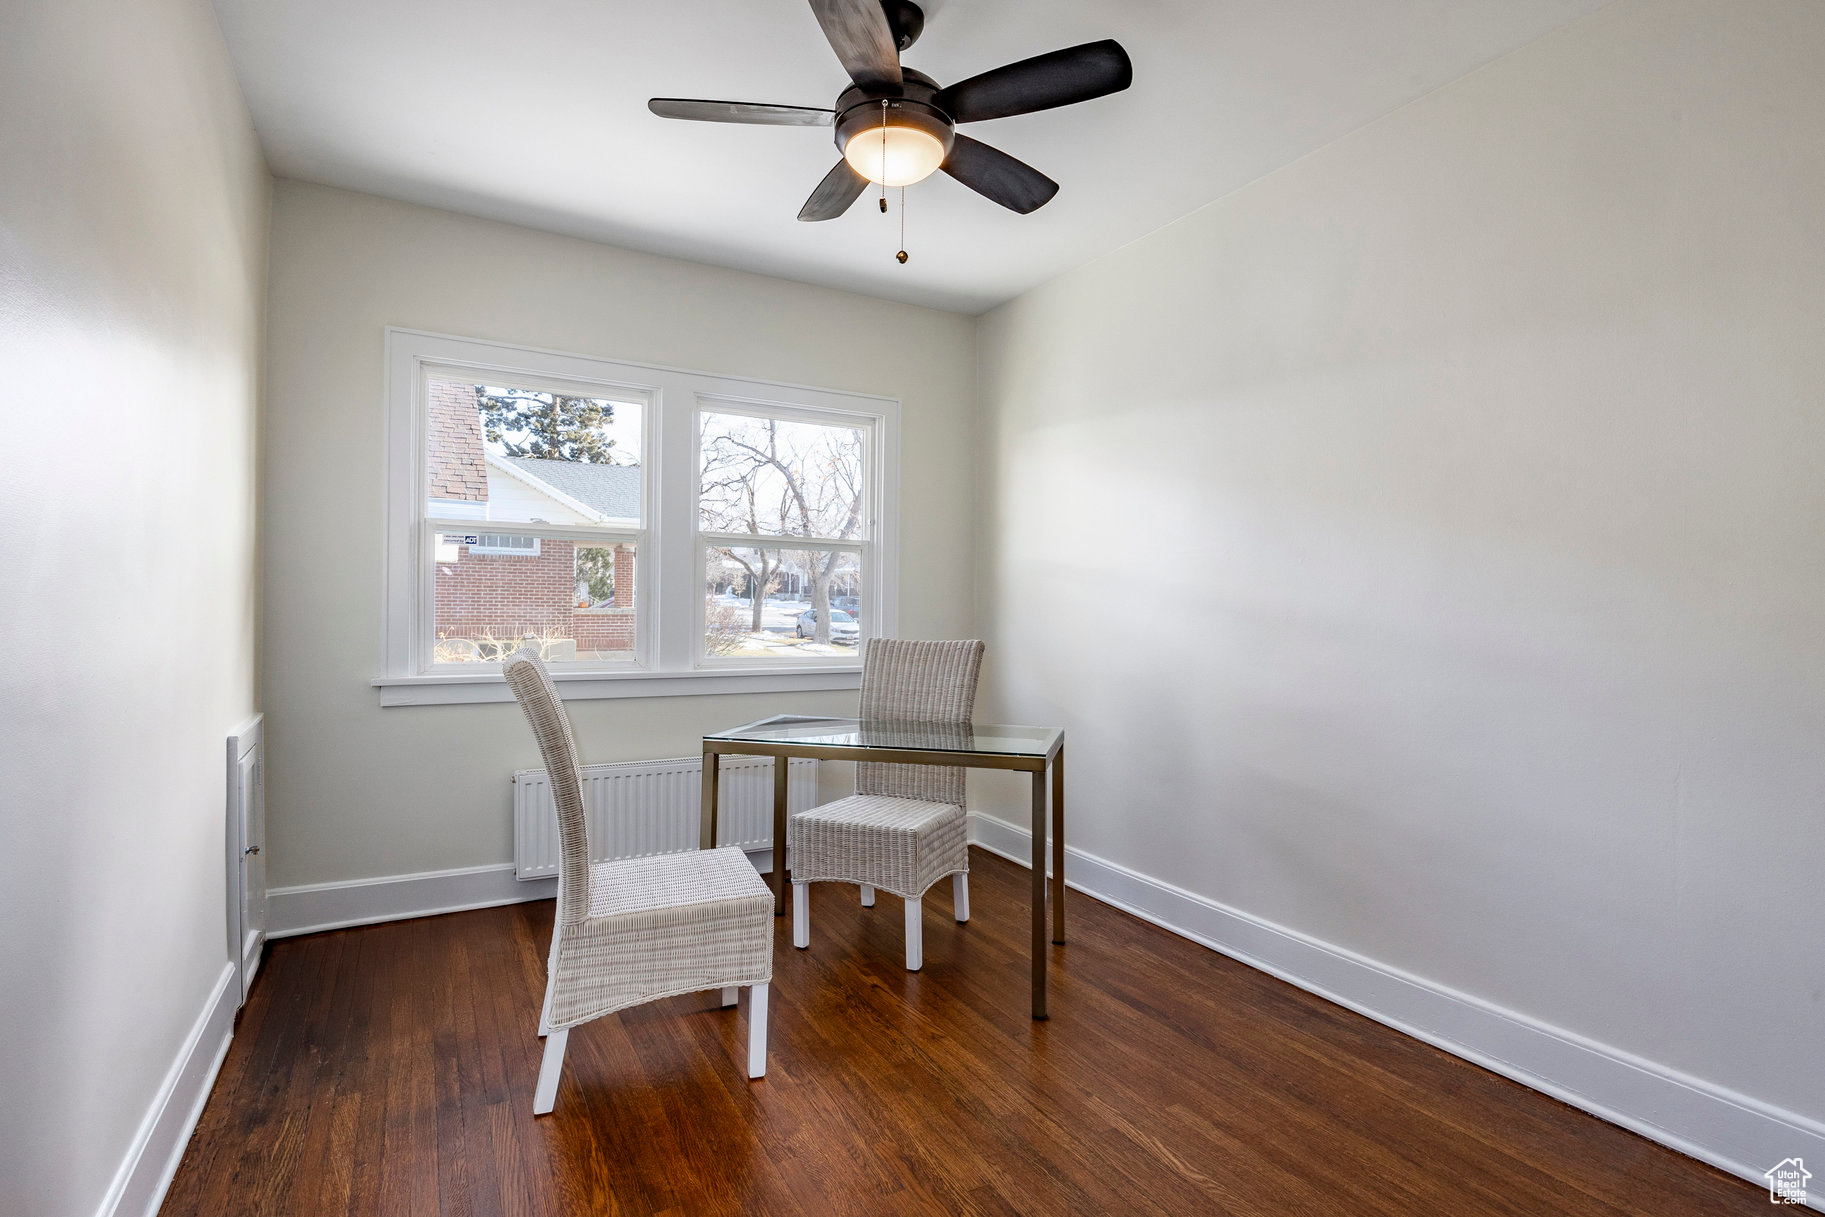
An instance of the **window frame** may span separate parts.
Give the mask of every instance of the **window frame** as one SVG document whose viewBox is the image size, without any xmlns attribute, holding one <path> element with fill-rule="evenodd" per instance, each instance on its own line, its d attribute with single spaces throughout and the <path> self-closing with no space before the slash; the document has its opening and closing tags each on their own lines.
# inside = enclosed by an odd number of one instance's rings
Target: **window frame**
<svg viewBox="0 0 1825 1217">
<path fill-rule="evenodd" d="M 435 565 L 425 554 L 435 532 L 489 530 L 588 543 L 635 542 L 636 654 L 630 662 L 554 664 L 553 675 L 566 698 L 604 698 L 858 688 L 861 647 L 853 660 L 732 661 L 705 656 L 704 546 L 699 529 L 699 418 L 704 412 L 757 414 L 869 427 L 868 491 L 874 536 L 855 543 L 763 536 L 768 548 L 858 549 L 867 553 L 861 583 L 872 612 L 867 634 L 891 635 L 897 628 L 899 400 L 890 398 L 390 327 L 385 334 L 383 563 L 380 674 L 373 681 L 385 706 L 512 700 L 497 663 L 432 664 Z M 425 501 L 426 372 L 437 368 L 474 373 L 477 382 L 557 384 L 643 404 L 641 525 L 554 525 L 430 516 Z"/>
</svg>

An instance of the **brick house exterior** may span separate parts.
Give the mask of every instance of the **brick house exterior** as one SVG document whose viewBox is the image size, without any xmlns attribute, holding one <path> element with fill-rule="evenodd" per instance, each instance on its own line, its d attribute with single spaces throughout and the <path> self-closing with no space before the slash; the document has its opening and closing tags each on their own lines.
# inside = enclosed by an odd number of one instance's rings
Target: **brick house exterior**
<svg viewBox="0 0 1825 1217">
<path fill-rule="evenodd" d="M 530 635 L 547 641 L 548 659 L 624 657 L 635 648 L 634 547 L 613 545 L 613 591 L 609 599 L 595 606 L 580 603 L 575 542 L 542 537 L 534 551 L 503 553 L 465 544 L 440 546 L 436 564 L 434 628 L 439 662 L 492 658 L 485 640 L 508 644 Z M 433 379 L 428 392 L 428 497 L 456 506 L 489 502 L 490 484 L 511 477 L 521 498 L 542 486 L 552 495 L 554 512 L 578 500 L 538 479 L 539 466 L 568 463 L 487 458 L 473 385 Z M 637 503 L 639 470 L 626 467 L 595 466 L 595 476 L 615 478 L 615 491 L 625 498 L 630 475 Z M 509 533 L 512 523 L 478 520 L 470 526 L 476 534 Z M 577 470 L 565 470 L 567 484 L 574 490 Z"/>
</svg>

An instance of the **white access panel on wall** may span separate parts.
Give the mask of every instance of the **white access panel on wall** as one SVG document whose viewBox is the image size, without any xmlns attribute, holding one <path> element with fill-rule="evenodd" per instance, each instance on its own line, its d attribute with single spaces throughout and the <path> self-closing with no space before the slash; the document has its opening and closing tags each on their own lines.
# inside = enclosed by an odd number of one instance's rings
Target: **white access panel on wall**
<svg viewBox="0 0 1825 1217">
<path fill-rule="evenodd" d="M 228 737 L 227 810 L 228 946 L 239 975 L 239 1004 L 245 1001 L 261 959 L 267 928 L 267 901 L 264 844 L 264 783 L 263 716 L 257 715 Z"/>
</svg>

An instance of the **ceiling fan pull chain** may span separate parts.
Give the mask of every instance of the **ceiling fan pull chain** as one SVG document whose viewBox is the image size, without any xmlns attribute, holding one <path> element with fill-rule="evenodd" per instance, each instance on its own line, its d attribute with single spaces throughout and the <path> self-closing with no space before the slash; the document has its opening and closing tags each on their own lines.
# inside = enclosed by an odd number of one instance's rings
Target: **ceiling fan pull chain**
<svg viewBox="0 0 1825 1217">
<path fill-rule="evenodd" d="M 888 204 L 886 195 L 887 141 L 888 136 L 887 127 L 888 100 L 882 97 L 881 101 L 882 119 L 882 134 L 881 195 L 879 201 L 880 212 L 884 214 L 888 211 Z"/>
<path fill-rule="evenodd" d="M 905 248 L 905 215 L 906 211 L 905 196 L 905 187 L 901 186 L 900 193 L 901 247 L 896 256 L 899 263 L 904 264 L 908 261 L 909 256 Z"/>
</svg>

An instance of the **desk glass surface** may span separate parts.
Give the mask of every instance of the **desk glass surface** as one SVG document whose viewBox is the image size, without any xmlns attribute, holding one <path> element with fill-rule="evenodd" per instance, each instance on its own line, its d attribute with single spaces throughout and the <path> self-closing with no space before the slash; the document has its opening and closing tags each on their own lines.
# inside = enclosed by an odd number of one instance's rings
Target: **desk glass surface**
<svg viewBox="0 0 1825 1217">
<path fill-rule="evenodd" d="M 1047 757 L 1053 752 L 1061 735 L 1060 729 L 1017 725 L 920 723 L 887 720 L 779 715 L 724 731 L 703 735 L 705 742 L 740 742 L 892 750 L 918 750 L 980 755 Z"/>
</svg>

